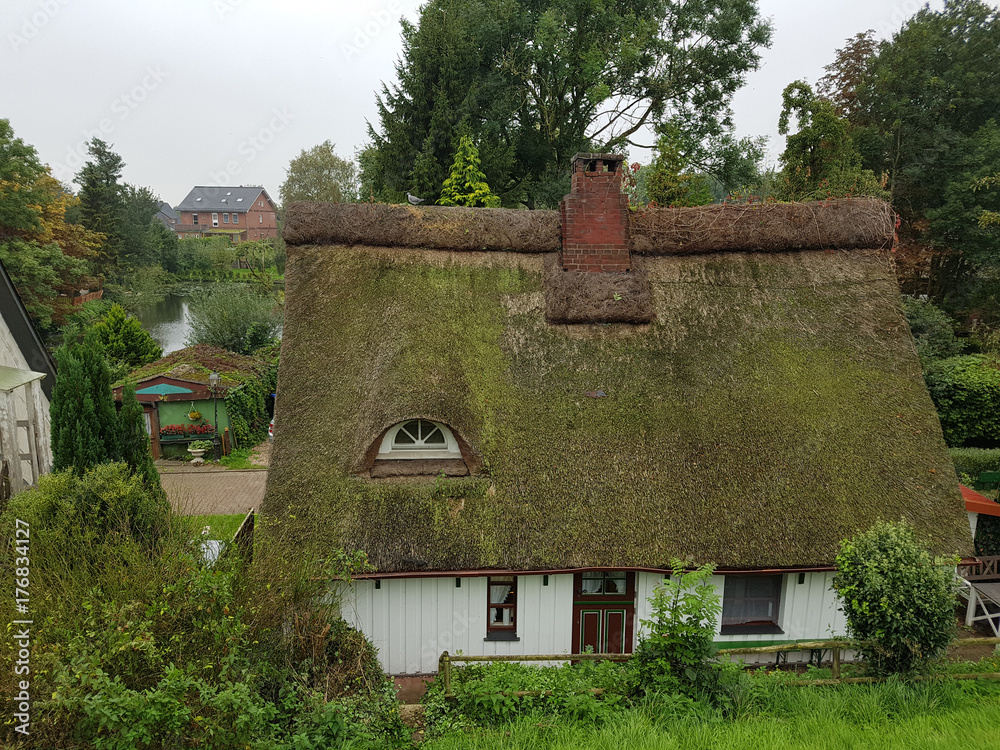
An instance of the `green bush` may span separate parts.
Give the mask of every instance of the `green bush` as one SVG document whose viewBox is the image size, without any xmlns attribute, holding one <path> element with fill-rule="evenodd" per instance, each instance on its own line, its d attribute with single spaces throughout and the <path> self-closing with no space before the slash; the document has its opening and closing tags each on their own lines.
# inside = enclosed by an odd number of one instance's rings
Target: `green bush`
<svg viewBox="0 0 1000 750">
<path fill-rule="evenodd" d="M 238 284 L 219 284 L 210 289 L 196 291 L 192 296 L 189 308 L 191 319 L 191 331 L 187 341 L 188 345 L 209 344 L 242 354 L 249 354 L 265 346 L 273 341 L 281 328 L 282 318 L 273 297 L 263 295 L 248 285 Z"/>
<path fill-rule="evenodd" d="M 871 674 L 880 675 L 911 672 L 924 669 L 945 650 L 955 635 L 954 605 L 957 592 L 954 568 L 958 559 L 932 559 L 925 547 L 915 538 L 912 528 L 904 522 L 896 524 L 880 523 L 844 542 L 836 559 L 837 573 L 832 581 L 846 615 L 848 634 L 859 642 L 859 650 Z"/>
<path fill-rule="evenodd" d="M 924 376 L 928 389 L 937 409 L 945 439 L 948 445 L 954 447 L 968 446 L 989 447 L 1000 447 L 1000 372 L 993 357 L 981 354 L 954 357 L 933 362 L 926 367 Z"/>
<path fill-rule="evenodd" d="M 949 452 L 957 474 L 966 474 L 974 482 L 981 472 L 988 471 L 1000 471 L 1000 448 L 994 449 L 972 448 L 951 448 Z"/>
<path fill-rule="evenodd" d="M 965 347 L 964 342 L 955 336 L 955 323 L 949 315 L 931 302 L 904 295 L 902 299 L 903 307 L 921 363 L 925 366 L 935 360 L 953 357 L 961 354 Z"/>
<path fill-rule="evenodd" d="M 624 706 L 625 667 L 613 662 L 587 662 L 541 667 L 501 662 L 453 669 L 452 678 L 453 699 L 444 699 L 442 682 L 438 680 L 431 684 L 424 699 L 426 720 L 431 734 L 440 734 L 469 726 L 496 726 L 513 720 L 520 716 L 557 717 L 592 723 L 600 723 L 617 714 Z M 605 690 L 604 694 L 594 694 L 593 687 Z"/>
<path fill-rule="evenodd" d="M 682 561 L 672 560 L 672 574 L 655 588 L 651 602 L 652 618 L 640 621 L 645 633 L 639 643 L 630 666 L 635 674 L 633 692 L 640 694 L 680 692 L 691 697 L 717 698 L 720 694 L 720 679 L 723 673 L 720 665 L 712 661 L 717 649 L 714 641 L 716 626 L 722 607 L 717 590 L 706 580 L 713 574 L 713 567 L 707 564 L 686 573 Z"/>
</svg>

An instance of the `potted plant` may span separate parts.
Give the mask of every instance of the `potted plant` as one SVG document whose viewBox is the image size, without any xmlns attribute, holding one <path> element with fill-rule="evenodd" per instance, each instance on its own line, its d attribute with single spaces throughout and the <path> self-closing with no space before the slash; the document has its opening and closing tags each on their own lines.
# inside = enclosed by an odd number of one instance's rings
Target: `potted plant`
<svg viewBox="0 0 1000 750">
<path fill-rule="evenodd" d="M 212 441 L 202 440 L 197 440 L 189 444 L 188 451 L 194 458 L 201 458 L 206 452 L 214 447 Z"/>
<path fill-rule="evenodd" d="M 191 403 L 191 409 L 187 415 L 191 421 L 197 422 L 197 421 L 201 420 L 202 416 L 200 412 L 195 408 L 193 401 Z"/>
</svg>

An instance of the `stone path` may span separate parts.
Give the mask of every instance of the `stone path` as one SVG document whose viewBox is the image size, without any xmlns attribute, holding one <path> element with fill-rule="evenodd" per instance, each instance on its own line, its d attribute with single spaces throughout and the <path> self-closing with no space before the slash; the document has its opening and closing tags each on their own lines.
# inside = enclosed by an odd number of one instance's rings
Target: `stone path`
<svg viewBox="0 0 1000 750">
<path fill-rule="evenodd" d="M 267 469 L 241 470 L 228 470 L 215 467 L 192 467 L 187 464 L 171 461 L 157 461 L 163 487 L 174 509 L 183 514 L 197 515 L 246 513 L 249 509 L 258 510 L 264 495 L 267 473 Z"/>
</svg>

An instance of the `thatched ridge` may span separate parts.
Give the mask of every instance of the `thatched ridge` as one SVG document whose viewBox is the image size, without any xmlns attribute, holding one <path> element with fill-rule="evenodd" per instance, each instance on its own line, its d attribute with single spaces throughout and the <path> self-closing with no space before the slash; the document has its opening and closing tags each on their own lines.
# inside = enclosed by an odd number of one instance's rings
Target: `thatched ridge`
<svg viewBox="0 0 1000 750">
<path fill-rule="evenodd" d="M 496 568 L 527 570 L 585 567 L 666 567 L 673 556 L 732 569 L 830 565 L 841 540 L 879 520 L 908 519 L 938 552 L 972 552 L 964 508 L 902 311 L 888 253 L 874 250 L 666 255 L 643 258 L 655 317 L 649 325 L 549 325 L 544 318 L 543 256 L 519 253 L 338 246 L 290 246 L 286 277 L 287 301 L 280 380 L 279 421 L 296 426 L 277 435 L 264 509 L 294 541 L 365 550 L 381 572 Z M 417 416 L 444 422 L 466 440 L 481 460 L 483 471 L 472 477 L 434 480 L 370 479 L 362 471 L 368 450 L 388 426 Z"/>
<path fill-rule="evenodd" d="M 839 199 L 823 202 L 758 205 L 715 205 L 696 208 L 649 208 L 629 214 L 631 251 L 642 255 L 745 251 L 780 251 L 814 249 L 890 248 L 894 239 L 894 215 L 887 203 L 872 199 Z M 402 205 L 293 203 L 289 207 L 283 236 L 288 244 L 337 244 L 467 251 L 509 251 L 523 253 L 543 253 L 561 250 L 561 229 L 558 211 L 526 211 Z"/>
</svg>

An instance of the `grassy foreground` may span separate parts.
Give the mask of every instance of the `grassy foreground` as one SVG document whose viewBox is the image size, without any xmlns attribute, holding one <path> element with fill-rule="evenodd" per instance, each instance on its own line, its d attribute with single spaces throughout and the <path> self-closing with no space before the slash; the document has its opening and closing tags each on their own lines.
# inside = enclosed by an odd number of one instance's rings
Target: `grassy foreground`
<svg viewBox="0 0 1000 750">
<path fill-rule="evenodd" d="M 561 718 L 530 716 L 496 728 L 458 731 L 423 744 L 425 750 L 486 750 L 523 749 L 568 750 L 576 748 L 650 750 L 839 750 L 846 747 L 885 750 L 993 750 L 1000 741 L 1000 687 L 991 684 L 949 683 L 911 686 L 891 683 L 877 686 L 855 685 L 834 688 L 766 686 L 737 709 L 741 717 L 729 720 L 710 714 L 649 702 L 619 713 L 598 725 Z"/>
</svg>

